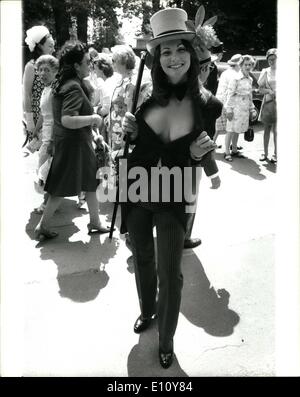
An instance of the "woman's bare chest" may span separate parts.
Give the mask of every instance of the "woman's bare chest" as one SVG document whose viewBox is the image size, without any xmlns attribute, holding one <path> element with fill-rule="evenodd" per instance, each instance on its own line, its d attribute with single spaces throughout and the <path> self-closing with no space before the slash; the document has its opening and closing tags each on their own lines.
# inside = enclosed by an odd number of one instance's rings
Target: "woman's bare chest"
<svg viewBox="0 0 300 397">
<path fill-rule="evenodd" d="M 145 113 L 145 121 L 150 127 L 160 138 L 165 143 L 175 140 L 191 132 L 194 125 L 194 118 L 191 100 L 186 99 L 179 101 L 175 100 L 170 101 L 166 107 L 155 106 Z"/>
</svg>

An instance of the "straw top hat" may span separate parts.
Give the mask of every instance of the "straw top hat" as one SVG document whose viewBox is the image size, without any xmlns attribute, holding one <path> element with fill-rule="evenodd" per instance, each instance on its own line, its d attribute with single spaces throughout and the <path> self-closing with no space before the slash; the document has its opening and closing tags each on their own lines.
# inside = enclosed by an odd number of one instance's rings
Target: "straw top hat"
<svg viewBox="0 0 300 397">
<path fill-rule="evenodd" d="M 232 56 L 230 60 L 227 61 L 228 64 L 232 66 L 239 65 L 241 63 L 242 59 L 242 55 L 240 54 L 236 54 Z"/>
<path fill-rule="evenodd" d="M 34 26 L 26 31 L 26 36 L 25 41 L 28 46 L 30 51 L 33 52 L 35 48 L 36 45 L 40 43 L 40 42 L 45 36 L 50 34 L 49 30 L 44 26 L 42 25 L 36 25 L 38 26 Z"/>
<path fill-rule="evenodd" d="M 188 30 L 186 24 L 187 18 L 187 14 L 184 10 L 177 8 L 167 8 L 157 12 L 150 18 L 150 25 L 152 29 L 153 34 L 153 38 L 147 43 L 147 50 L 153 55 L 156 47 L 163 42 L 179 39 L 183 39 L 188 41 L 192 41 L 195 36 L 195 32 Z"/>
</svg>

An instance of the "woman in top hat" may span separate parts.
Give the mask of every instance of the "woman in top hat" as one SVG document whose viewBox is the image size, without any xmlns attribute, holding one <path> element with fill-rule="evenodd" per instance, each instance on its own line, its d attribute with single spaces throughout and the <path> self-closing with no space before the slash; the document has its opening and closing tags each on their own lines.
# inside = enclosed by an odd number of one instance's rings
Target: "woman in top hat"
<svg viewBox="0 0 300 397">
<path fill-rule="evenodd" d="M 26 36 L 25 41 L 28 46 L 32 56 L 32 58 L 25 66 L 23 77 L 23 102 L 27 131 L 32 134 L 40 114 L 40 100 L 44 85 L 36 69 L 35 62 L 41 55 L 52 55 L 55 49 L 54 46 L 54 41 L 48 29 L 42 25 L 34 26 L 26 31 Z"/>
<path fill-rule="evenodd" d="M 181 171 L 191 165 L 191 161 L 198 162 L 211 168 L 212 175 L 218 169 L 211 153 L 215 146 L 205 131 L 203 119 L 207 98 L 200 90 L 198 81 L 199 69 L 199 62 L 192 44 L 195 34 L 186 27 L 187 14 L 184 10 L 172 8 L 159 11 L 149 20 L 155 37 L 147 43 L 147 49 L 153 56 L 152 76 L 153 90 L 151 97 L 141 106 L 135 116 L 127 113 L 123 123 L 124 131 L 129 134 L 130 142 L 136 145 L 128 159 L 128 170 L 135 166 L 142 167 L 147 171 L 159 171 L 161 166 L 171 169 L 177 166 Z M 162 367 L 167 369 L 173 362 L 173 340 L 178 320 L 183 282 L 181 263 L 187 220 L 186 206 L 187 202 L 183 199 L 176 202 L 171 192 L 169 202 L 163 202 L 160 190 L 155 201 L 150 194 L 144 201 L 130 202 L 130 196 L 127 203 L 122 204 L 122 223 L 121 232 L 129 231 L 135 266 L 135 274 L 141 312 L 134 325 L 134 332 L 139 333 L 148 328 L 154 316 L 158 314 L 159 348 L 159 360 Z M 157 268 L 155 262 L 155 256 L 153 232 L 153 225 L 156 225 L 157 239 Z M 176 189 L 176 184 L 187 181 L 175 177 L 169 187 Z M 152 173 L 148 172 L 148 185 L 155 190 L 156 186 L 152 186 Z M 159 289 L 157 307 L 156 305 L 157 281 Z"/>
</svg>

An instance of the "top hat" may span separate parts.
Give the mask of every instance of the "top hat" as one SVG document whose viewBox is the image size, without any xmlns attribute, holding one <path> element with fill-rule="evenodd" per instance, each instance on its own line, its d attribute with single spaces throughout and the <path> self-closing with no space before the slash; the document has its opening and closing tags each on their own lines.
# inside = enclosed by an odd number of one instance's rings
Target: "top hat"
<svg viewBox="0 0 300 397">
<path fill-rule="evenodd" d="M 239 65 L 241 63 L 242 59 L 242 55 L 240 54 L 236 54 L 232 56 L 230 60 L 227 61 L 228 64 L 232 66 Z"/>
<path fill-rule="evenodd" d="M 184 10 L 177 8 L 166 8 L 155 13 L 150 19 L 150 25 L 152 29 L 153 34 L 153 38 L 147 43 L 147 49 L 152 56 L 156 47 L 163 42 L 179 39 L 187 40 L 188 41 L 192 41 L 195 36 L 195 32 L 187 30 L 186 22 L 187 20 L 187 14 Z"/>
</svg>

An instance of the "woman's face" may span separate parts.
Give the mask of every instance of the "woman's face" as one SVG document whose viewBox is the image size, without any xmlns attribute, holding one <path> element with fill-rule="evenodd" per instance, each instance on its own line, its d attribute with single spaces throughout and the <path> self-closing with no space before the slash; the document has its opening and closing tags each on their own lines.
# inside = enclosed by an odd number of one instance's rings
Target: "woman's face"
<svg viewBox="0 0 300 397">
<path fill-rule="evenodd" d="M 209 75 L 212 68 L 212 67 L 211 63 L 208 63 L 208 64 L 201 66 L 200 69 L 199 77 L 202 83 L 205 83 L 208 78 Z"/>
<path fill-rule="evenodd" d="M 121 63 L 121 61 L 117 58 L 119 57 L 113 56 L 112 59 L 113 68 L 114 72 L 121 74 L 122 76 L 126 74 L 127 70 L 125 65 Z"/>
<path fill-rule="evenodd" d="M 248 76 L 251 71 L 253 67 L 253 62 L 252 64 L 251 60 L 245 60 L 241 66 L 241 70 L 244 75 L 247 76 Z"/>
<path fill-rule="evenodd" d="M 269 66 L 274 68 L 276 67 L 276 63 L 277 59 L 276 55 L 270 55 L 268 58 L 268 62 Z"/>
<path fill-rule="evenodd" d="M 39 44 L 39 46 L 42 51 L 44 55 L 52 55 L 55 50 L 54 43 L 54 41 L 52 37 L 50 37 L 52 36 L 48 37 L 44 43 L 45 44 Z"/>
<path fill-rule="evenodd" d="M 39 66 L 38 71 L 39 75 L 45 86 L 49 86 L 53 81 L 54 80 L 57 73 L 57 70 L 51 67 L 49 64 L 45 63 Z"/>
<path fill-rule="evenodd" d="M 97 76 L 98 77 L 103 78 L 104 75 L 101 69 L 100 70 L 98 66 L 95 62 L 94 64 L 94 70 Z"/>
<path fill-rule="evenodd" d="M 190 54 L 181 40 L 173 40 L 160 44 L 160 63 L 163 70 L 172 84 L 176 84 L 181 81 L 185 79 L 187 73 L 190 67 L 191 61 L 191 56 Z"/>
<path fill-rule="evenodd" d="M 77 73 L 79 78 L 82 79 L 88 76 L 90 71 L 90 57 L 88 53 L 85 53 L 83 58 L 80 64 L 76 63 L 75 65 Z"/>
</svg>

